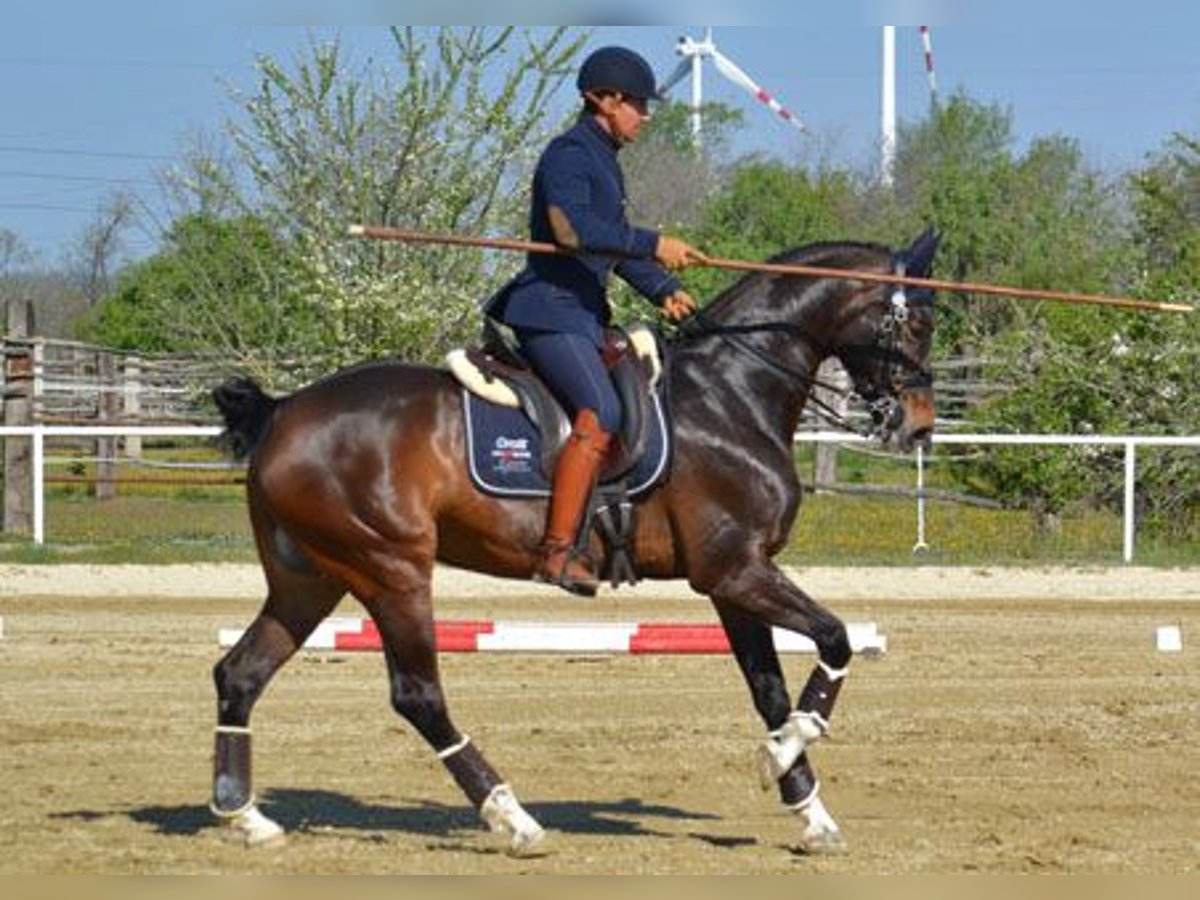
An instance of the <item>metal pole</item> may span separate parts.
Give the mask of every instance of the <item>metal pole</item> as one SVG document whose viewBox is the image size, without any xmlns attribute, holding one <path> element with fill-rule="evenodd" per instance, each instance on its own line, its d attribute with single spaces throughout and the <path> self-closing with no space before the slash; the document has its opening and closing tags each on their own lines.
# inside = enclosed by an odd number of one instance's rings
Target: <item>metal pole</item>
<svg viewBox="0 0 1200 900">
<path fill-rule="evenodd" d="M 34 543 L 38 545 L 44 544 L 45 536 L 44 458 L 44 433 L 43 426 L 39 425 L 34 428 L 32 436 L 32 470 L 33 516 L 33 535 Z"/>
<path fill-rule="evenodd" d="M 882 184 L 886 187 L 891 187 L 893 182 L 896 147 L 896 26 L 883 26 L 882 43 L 881 130 L 881 167 L 880 176 Z"/>
<path fill-rule="evenodd" d="M 1135 495 L 1136 473 L 1136 443 L 1130 439 L 1125 446 L 1124 522 L 1123 557 L 1125 563 L 1132 562 L 1134 554 L 1135 532 Z"/>
<path fill-rule="evenodd" d="M 926 541 L 926 502 L 924 472 L 924 445 L 918 444 L 916 448 L 917 488 L 917 540 L 913 548 L 913 554 L 929 551 L 929 546 Z"/>
</svg>

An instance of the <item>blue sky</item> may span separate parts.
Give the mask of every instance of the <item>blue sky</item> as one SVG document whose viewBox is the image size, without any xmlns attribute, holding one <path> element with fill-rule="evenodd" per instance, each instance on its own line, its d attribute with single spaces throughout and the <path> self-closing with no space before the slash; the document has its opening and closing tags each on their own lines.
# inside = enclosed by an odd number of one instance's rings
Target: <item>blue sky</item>
<svg viewBox="0 0 1200 900">
<path fill-rule="evenodd" d="M 168 164 L 192 135 L 216 132 L 233 109 L 229 88 L 253 86 L 253 60 L 259 52 L 286 58 L 313 35 L 330 35 L 331 26 L 188 24 L 150 16 L 135 26 L 106 18 L 68 18 L 53 26 L 10 10 L 0 35 L 0 226 L 15 233 L 50 266 L 93 217 L 98 202 L 117 188 L 132 191 L 155 205 L 154 172 Z M 1016 14 L 933 25 L 938 82 L 942 93 L 962 89 L 974 98 L 1012 108 L 1019 140 L 1056 133 L 1076 137 L 1093 164 L 1114 172 L 1137 165 L 1175 130 L 1200 136 L 1200 12 L 1188 4 L 1174 10 L 1170 21 L 1152 14 L 1141 21 L 1130 19 L 1128 6 L 1096 0 L 1089 20 L 1049 9 L 1032 20 Z M 806 121 L 810 133 L 800 136 L 706 68 L 706 96 L 745 109 L 747 127 L 739 149 L 761 149 L 786 157 L 869 165 L 879 135 L 879 26 L 814 22 L 807 25 L 716 26 L 717 46 Z M 702 25 L 595 27 L 591 44 L 625 43 L 643 52 L 664 77 L 676 65 L 675 44 L 679 34 L 701 35 Z M 928 96 L 917 28 L 905 25 L 898 30 L 899 115 L 909 121 L 925 114 Z M 342 26 L 343 39 L 359 54 L 378 54 L 388 46 L 383 26 Z M 130 250 L 139 255 L 153 248 L 152 234 L 131 235 Z"/>
</svg>

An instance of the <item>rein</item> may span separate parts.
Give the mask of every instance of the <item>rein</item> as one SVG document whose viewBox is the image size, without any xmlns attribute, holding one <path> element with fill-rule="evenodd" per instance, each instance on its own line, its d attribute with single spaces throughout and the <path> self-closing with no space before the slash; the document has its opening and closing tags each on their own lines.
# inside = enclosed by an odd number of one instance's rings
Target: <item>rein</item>
<svg viewBox="0 0 1200 900">
<path fill-rule="evenodd" d="M 722 338 L 737 349 L 752 357 L 769 369 L 799 383 L 809 394 L 807 400 L 822 411 L 822 417 L 832 425 L 846 431 L 866 437 L 871 436 L 871 429 L 859 429 L 845 417 L 833 406 L 811 393 L 811 388 L 818 387 L 831 393 L 845 397 L 854 392 L 832 384 L 774 358 L 742 338 L 747 334 L 769 332 L 784 333 L 797 338 L 808 338 L 800 327 L 788 322 L 774 321 L 728 325 L 715 322 L 700 311 L 687 320 L 678 330 L 681 339 L 690 340 L 712 337 Z"/>
<path fill-rule="evenodd" d="M 885 367 L 879 385 L 872 383 L 866 391 L 857 382 L 853 390 L 842 389 L 777 359 L 744 339 L 745 335 L 759 333 L 780 333 L 805 341 L 810 337 L 801 326 L 785 321 L 766 321 L 735 324 L 726 324 L 714 321 L 700 310 L 678 328 L 680 337 L 685 340 L 713 337 L 721 338 L 770 369 L 801 385 L 808 393 L 807 401 L 822 410 L 822 418 L 836 427 L 866 437 L 873 437 L 882 429 L 887 429 L 899 405 L 893 386 L 899 383 L 902 388 L 926 387 L 932 383 L 932 373 L 924 369 L 896 347 L 896 332 L 907 320 L 912 306 L 932 305 L 932 296 L 909 299 L 901 283 L 897 285 L 889 300 L 884 301 L 887 308 L 877 331 L 875 344 L 850 345 L 839 352 L 838 357 L 880 359 Z M 859 429 L 834 407 L 810 392 L 816 386 L 843 398 L 855 392 L 867 402 L 874 425 L 868 429 Z M 896 259 L 894 272 L 904 278 L 904 263 Z"/>
</svg>

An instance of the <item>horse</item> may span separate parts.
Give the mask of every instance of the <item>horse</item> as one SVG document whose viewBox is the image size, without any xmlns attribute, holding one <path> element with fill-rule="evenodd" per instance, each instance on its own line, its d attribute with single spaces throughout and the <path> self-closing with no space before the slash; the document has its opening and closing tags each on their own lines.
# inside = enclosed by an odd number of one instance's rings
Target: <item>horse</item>
<svg viewBox="0 0 1200 900">
<path fill-rule="evenodd" d="M 281 398 L 269 397 L 252 379 L 232 379 L 213 391 L 233 454 L 248 459 L 246 501 L 267 588 L 263 607 L 248 629 L 212 670 L 218 700 L 211 811 L 253 845 L 281 840 L 284 833 L 257 805 L 251 779 L 251 710 L 271 678 L 348 592 L 358 599 L 378 628 L 386 660 L 392 708 L 424 738 L 481 817 L 513 856 L 537 854 L 545 833 L 476 744 L 453 724 L 439 677 L 431 586 L 435 563 L 511 578 L 531 578 L 546 509 L 545 501 L 489 496 L 471 483 L 464 460 L 464 398 L 461 386 L 445 369 L 394 360 L 355 364 Z M 934 325 L 932 292 L 838 277 L 754 273 L 723 291 L 669 341 L 666 357 L 674 451 L 667 480 L 638 501 L 633 548 L 638 577 L 686 580 L 692 589 L 710 599 L 767 733 L 756 760 L 765 787 L 777 786 L 780 802 L 800 816 L 800 851 L 841 851 L 845 838 L 821 796 L 808 750 L 828 733 L 830 718 L 853 657 L 845 623 L 791 581 L 772 559 L 786 544 L 803 496 L 793 457 L 793 437 L 824 358 L 838 357 L 870 410 L 880 438 L 906 450 L 929 440 L 935 422 L 930 359 Z M 771 261 L 893 276 L 929 276 L 938 239 L 931 229 L 901 251 L 863 242 L 823 242 L 778 255 Z M 772 636 L 772 626 L 797 632 L 814 642 L 818 658 L 793 708 Z"/>
</svg>

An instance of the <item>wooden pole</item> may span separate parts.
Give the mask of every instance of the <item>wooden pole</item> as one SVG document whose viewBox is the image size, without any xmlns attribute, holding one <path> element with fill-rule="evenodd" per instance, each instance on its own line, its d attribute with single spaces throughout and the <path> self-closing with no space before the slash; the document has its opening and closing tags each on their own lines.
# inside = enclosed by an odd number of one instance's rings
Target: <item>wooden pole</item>
<svg viewBox="0 0 1200 900">
<path fill-rule="evenodd" d="M 122 394 L 123 406 L 122 415 L 133 424 L 140 424 L 141 408 L 141 362 L 138 356 L 132 355 L 124 358 L 122 373 L 123 390 Z M 123 440 L 124 455 L 131 459 L 142 459 L 142 438 L 137 435 L 126 435 Z"/>
<path fill-rule="evenodd" d="M 1019 299 L 1041 300 L 1124 309 L 1155 312 L 1192 313 L 1195 307 L 1188 304 L 1145 300 L 1133 298 L 1010 287 L 983 283 L 959 282 L 896 275 L 888 272 L 870 272 L 791 264 L 752 262 L 706 256 L 699 266 L 735 271 L 813 277 L 841 278 L 860 282 L 923 288 L 935 290 L 1001 296 Z M 435 233 L 379 226 L 350 225 L 347 233 L 353 237 L 427 244 L 451 245 L 529 253 L 573 256 L 572 251 L 550 243 L 503 238 L 491 238 Z"/>
<path fill-rule="evenodd" d="M 5 311 L 4 370 L 4 425 L 27 426 L 32 424 L 34 363 L 33 346 L 29 339 L 33 331 L 33 307 L 29 301 L 14 298 L 7 302 Z M 3 440 L 4 452 L 3 527 L 5 533 L 28 535 L 33 532 L 33 478 L 32 439 L 27 437 L 8 437 Z"/>
<path fill-rule="evenodd" d="M 103 425 L 115 419 L 118 405 L 117 390 L 116 364 L 113 354 L 105 349 L 96 353 L 96 376 L 99 388 L 97 411 L 98 422 Z M 113 499 L 117 493 L 115 481 L 117 472 L 116 461 L 118 441 L 116 437 L 104 436 L 95 441 L 97 461 L 97 478 L 94 489 L 95 498 L 101 501 Z"/>
</svg>

